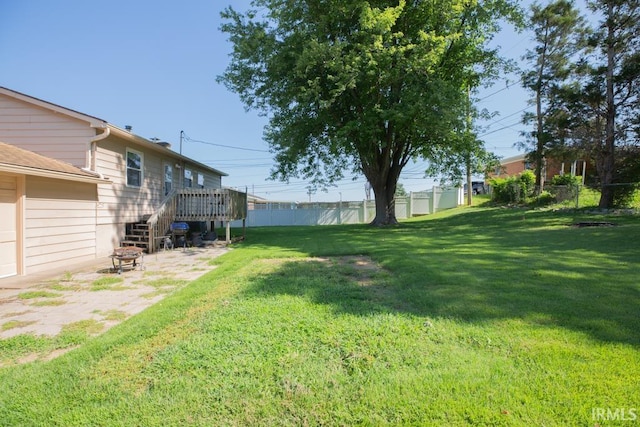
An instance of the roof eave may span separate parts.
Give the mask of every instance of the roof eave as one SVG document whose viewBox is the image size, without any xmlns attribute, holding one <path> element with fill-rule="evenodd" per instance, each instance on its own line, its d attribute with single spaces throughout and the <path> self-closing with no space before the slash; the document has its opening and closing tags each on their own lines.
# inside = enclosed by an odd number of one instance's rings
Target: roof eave
<svg viewBox="0 0 640 427">
<path fill-rule="evenodd" d="M 100 128 L 106 127 L 107 123 L 105 120 L 86 114 L 50 102 L 4 87 L 0 86 L 0 93 L 31 104 L 47 109 L 56 113 L 64 114 L 73 118 L 89 123 L 91 127 Z"/>
<path fill-rule="evenodd" d="M 213 172 L 221 176 L 229 176 L 228 174 L 192 159 L 153 142 L 147 139 L 134 134 L 111 124 L 108 124 L 112 135 L 122 138 L 131 142 L 164 154 L 168 154 L 174 158 L 188 162 Z"/>
<path fill-rule="evenodd" d="M 4 164 L 0 163 L 0 172 L 44 177 L 48 178 L 65 180 L 77 182 L 100 184 L 111 183 L 113 182 L 108 179 L 99 177 L 98 176 L 94 177 L 86 175 L 75 174 L 48 170 L 18 165 Z"/>
</svg>

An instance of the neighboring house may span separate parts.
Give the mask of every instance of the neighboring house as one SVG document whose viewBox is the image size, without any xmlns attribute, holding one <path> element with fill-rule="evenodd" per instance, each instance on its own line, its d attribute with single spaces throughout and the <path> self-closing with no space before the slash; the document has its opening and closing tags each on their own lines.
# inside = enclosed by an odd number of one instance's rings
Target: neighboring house
<svg viewBox="0 0 640 427">
<path fill-rule="evenodd" d="M 93 179 L 94 195 L 90 202 L 85 196 L 81 199 L 91 204 L 91 210 L 94 214 L 93 224 L 86 224 L 86 232 L 95 234 L 95 242 L 90 253 L 78 253 L 77 258 L 68 250 L 72 237 L 59 236 L 58 250 L 66 252 L 62 257 L 74 261 L 106 256 L 128 239 L 127 234 L 135 223 L 143 223 L 148 229 L 139 243 L 152 252 L 155 248 L 155 240 L 166 233 L 169 224 L 175 220 L 188 221 L 227 221 L 246 216 L 246 195 L 232 190 L 222 190 L 222 178 L 226 174 L 171 150 L 166 144 L 153 142 L 97 118 L 5 88 L 0 87 L 0 141 L 60 162 Z M 59 259 L 35 264 L 28 260 L 30 253 L 25 247 L 18 247 L 18 256 L 23 256 L 24 270 L 19 274 L 27 274 L 58 263 Z M 75 225 L 76 208 L 66 210 L 67 215 L 57 214 L 40 218 L 50 224 Z M 57 190 L 76 182 L 65 178 L 46 183 Z M 32 217 L 17 218 L 18 226 L 30 233 Z M 69 200 L 72 207 L 76 201 L 74 190 L 59 200 Z M 32 178 L 20 178 L 20 174 L 13 174 L 14 179 L 30 182 Z M 49 243 L 41 239 L 42 252 Z M 28 243 L 29 236 L 25 236 L 24 245 Z M 34 190 L 44 188 L 34 184 Z M 90 190 L 78 188 L 78 193 Z M 245 205 L 242 212 L 242 199 Z"/>
<path fill-rule="evenodd" d="M 586 174 L 587 162 L 580 160 L 569 161 L 569 162 L 551 158 L 545 158 L 543 169 L 543 182 L 549 182 L 556 175 L 570 174 L 576 176 L 582 176 L 583 180 L 583 185 Z M 494 176 L 505 177 L 517 175 L 526 170 L 535 171 L 535 165 L 527 160 L 525 153 L 519 155 L 503 159 L 500 161 L 500 167 L 496 169 Z"/>
</svg>

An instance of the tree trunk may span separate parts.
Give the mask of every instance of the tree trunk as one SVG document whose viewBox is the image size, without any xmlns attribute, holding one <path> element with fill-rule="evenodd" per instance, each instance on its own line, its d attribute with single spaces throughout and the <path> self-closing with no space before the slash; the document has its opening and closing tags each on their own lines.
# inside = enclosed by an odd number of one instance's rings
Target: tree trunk
<svg viewBox="0 0 640 427">
<path fill-rule="evenodd" d="M 542 96 L 540 88 L 541 84 L 539 84 L 536 96 L 537 131 L 536 136 L 535 165 L 535 187 L 536 195 L 540 195 L 542 192 L 544 184 L 543 172 L 544 164 L 544 154 L 545 142 L 542 108 Z"/>
<path fill-rule="evenodd" d="M 472 204 L 473 185 L 471 167 L 471 162 L 469 157 L 467 157 L 466 168 L 467 193 L 467 206 L 471 206 Z"/>
<path fill-rule="evenodd" d="M 387 179 L 380 179 L 375 181 L 372 185 L 375 197 L 376 215 L 374 219 L 370 224 L 376 226 L 396 225 L 398 223 L 395 212 L 395 192 L 397 184 L 397 179 L 393 180 L 387 176 Z"/>
<path fill-rule="evenodd" d="M 615 142 L 615 130 L 616 108 L 614 96 L 614 79 L 615 57 L 615 40 L 614 33 L 615 29 L 612 17 L 614 12 L 613 7 L 613 2 L 609 2 L 608 7 L 607 32 L 607 61 L 606 84 L 606 111 L 605 134 L 605 144 L 603 152 L 602 167 L 601 197 L 599 203 L 599 208 L 606 209 L 613 207 L 614 197 L 614 191 L 612 186 L 614 178 L 614 174 L 615 158 L 614 154 Z"/>
</svg>

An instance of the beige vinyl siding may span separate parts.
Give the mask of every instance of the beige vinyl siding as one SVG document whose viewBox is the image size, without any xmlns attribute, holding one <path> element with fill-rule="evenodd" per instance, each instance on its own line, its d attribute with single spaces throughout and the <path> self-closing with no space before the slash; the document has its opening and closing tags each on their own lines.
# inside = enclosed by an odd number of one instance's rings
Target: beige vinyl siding
<svg viewBox="0 0 640 427">
<path fill-rule="evenodd" d="M 18 211 L 17 207 L 18 197 L 18 182 L 15 176 L 0 174 L 0 274 L 0 278 L 16 275 L 18 272 Z"/>
<path fill-rule="evenodd" d="M 78 167 L 86 167 L 89 147 L 89 140 L 96 135 L 96 131 L 90 127 L 89 123 L 5 96 L 0 94 L 0 140 L 43 155 L 66 162 Z"/>
<path fill-rule="evenodd" d="M 157 151 L 136 145 L 128 144 L 124 141 L 114 137 L 110 137 L 98 142 L 96 152 L 96 169 L 114 184 L 102 184 L 98 186 L 98 193 L 100 202 L 98 206 L 98 224 L 103 225 L 112 223 L 121 225 L 122 233 L 124 238 L 124 223 L 139 221 L 143 216 L 153 214 L 164 199 L 163 187 L 164 181 L 164 164 L 174 165 L 173 174 L 173 189 L 182 188 L 182 179 L 184 172 L 184 167 L 190 169 L 194 175 L 194 186 L 197 182 L 196 173 L 205 175 L 205 188 L 221 188 L 221 176 L 199 169 L 195 165 L 187 163 L 179 169 L 175 168 L 175 164 L 183 165 L 180 159 L 171 156 L 171 151 Z M 143 181 L 141 187 L 126 186 L 126 153 L 128 149 L 141 153 L 144 159 L 143 168 Z"/>
<path fill-rule="evenodd" d="M 29 176 L 26 179 L 26 214 L 25 245 L 26 273 L 30 274 L 94 259 L 96 255 L 96 204 L 97 200 L 96 185 Z"/>
<path fill-rule="evenodd" d="M 193 184 L 193 188 L 201 188 L 198 184 L 197 174 L 204 175 L 204 188 L 221 188 L 221 178 L 219 175 L 215 175 L 197 168 L 196 166 L 187 163 L 185 167 L 192 171 Z"/>
<path fill-rule="evenodd" d="M 98 224 L 120 223 L 124 234 L 124 223 L 138 221 L 142 216 L 152 214 L 162 201 L 162 186 L 163 182 L 162 159 L 158 154 L 151 151 L 142 149 L 137 146 L 128 146 L 122 141 L 111 137 L 99 142 L 96 155 L 96 169 L 113 183 L 98 185 L 98 193 L 100 202 L 98 210 Z M 127 147 L 143 154 L 143 181 L 141 187 L 135 187 L 127 186 L 126 179 L 126 153 Z"/>
</svg>

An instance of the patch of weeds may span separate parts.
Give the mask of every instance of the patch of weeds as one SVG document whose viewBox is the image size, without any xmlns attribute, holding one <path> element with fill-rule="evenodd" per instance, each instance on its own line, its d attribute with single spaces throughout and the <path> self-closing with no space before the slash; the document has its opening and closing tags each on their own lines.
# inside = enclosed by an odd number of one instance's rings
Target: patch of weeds
<svg viewBox="0 0 640 427">
<path fill-rule="evenodd" d="M 108 277 L 103 277 L 94 281 L 90 285 L 90 290 L 92 291 L 109 290 L 113 290 L 124 289 L 124 287 L 115 287 L 114 285 L 120 284 L 124 282 L 124 279 L 121 277 L 114 277 L 106 276 Z"/>
<path fill-rule="evenodd" d="M 170 293 L 173 289 L 169 289 L 165 288 L 166 289 L 158 289 L 154 291 L 140 295 L 143 298 L 147 299 L 151 299 L 156 297 L 160 295 L 164 295 Z"/>
<path fill-rule="evenodd" d="M 25 299 L 46 298 L 54 298 L 59 297 L 62 295 L 61 294 L 53 292 L 45 291 L 28 291 L 30 292 L 25 292 L 18 294 L 17 298 L 21 299 Z"/>
<path fill-rule="evenodd" d="M 0 330 L 4 331 L 12 329 L 21 328 L 27 326 L 31 324 L 36 323 L 35 321 L 23 321 L 13 320 L 3 324 L 0 326 Z"/>
<path fill-rule="evenodd" d="M 158 289 L 163 288 L 173 288 L 183 286 L 187 282 L 184 280 L 176 279 L 169 277 L 163 277 L 158 279 L 144 282 L 142 283 L 144 284 Z"/>
<path fill-rule="evenodd" d="M 63 276 L 61 280 L 61 281 L 65 282 L 69 282 L 73 280 L 73 275 L 70 271 L 66 271 Z"/>
<path fill-rule="evenodd" d="M 172 276 L 176 273 L 160 270 L 152 271 L 148 271 L 148 270 L 143 273 L 143 277 L 156 276 Z"/>
<path fill-rule="evenodd" d="M 128 316 L 127 312 L 116 310 L 110 310 L 106 311 L 96 310 L 93 312 L 100 315 L 107 321 L 121 321 L 125 320 Z"/>
<path fill-rule="evenodd" d="M 0 364 L 5 365 L 14 363 L 15 360 L 29 354 L 42 352 L 48 348 L 51 342 L 50 338 L 36 336 L 31 334 L 22 334 L 6 339 L 0 340 Z"/>
<path fill-rule="evenodd" d="M 67 301 L 62 299 L 48 299 L 46 300 L 36 301 L 30 304 L 30 305 L 35 306 L 58 306 L 63 305 L 67 303 Z"/>
<path fill-rule="evenodd" d="M 89 336 L 98 334 L 103 330 L 104 326 L 101 322 L 93 319 L 88 319 L 64 325 L 60 333 L 55 340 L 55 344 L 56 348 L 61 348 L 84 343 L 88 338 Z"/>
<path fill-rule="evenodd" d="M 0 315 L 0 317 L 4 318 L 8 317 L 12 317 L 22 315 L 31 312 L 30 310 L 25 310 L 27 311 L 17 312 L 11 312 Z"/>
<path fill-rule="evenodd" d="M 78 291 L 82 289 L 82 284 L 76 282 L 67 284 L 63 284 L 59 282 L 49 285 L 48 288 L 50 289 L 58 291 Z"/>
<path fill-rule="evenodd" d="M 140 296 L 147 299 L 155 298 L 157 296 L 167 294 L 171 292 L 177 288 L 185 285 L 188 281 L 164 277 L 159 279 L 151 281 L 145 282 L 144 284 L 151 287 L 156 288 L 156 290 L 142 295 Z"/>
</svg>

